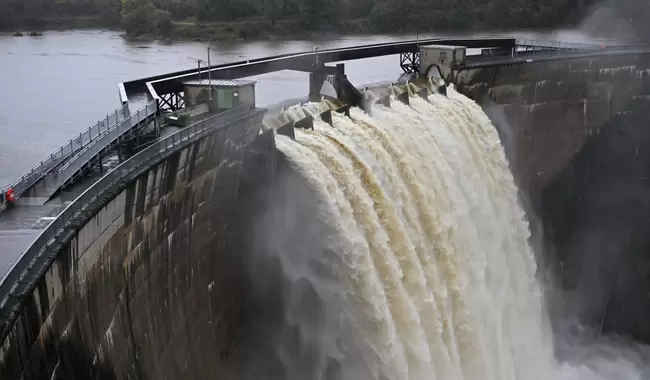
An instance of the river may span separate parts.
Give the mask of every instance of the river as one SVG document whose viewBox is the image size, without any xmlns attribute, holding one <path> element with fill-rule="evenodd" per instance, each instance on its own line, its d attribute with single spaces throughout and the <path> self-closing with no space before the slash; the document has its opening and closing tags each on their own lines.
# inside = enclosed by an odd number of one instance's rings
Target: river
<svg viewBox="0 0 650 380">
<path fill-rule="evenodd" d="M 0 83 L 4 84 L 0 97 L 0 188 L 11 183 L 71 138 L 119 106 L 117 83 L 142 77 L 196 67 L 198 59 L 207 60 L 207 44 L 197 42 L 165 44 L 157 42 L 129 42 L 122 38 L 120 32 L 94 30 L 48 31 L 41 37 L 15 37 L 0 34 Z M 292 52 L 309 51 L 316 47 L 322 49 L 382 42 L 415 37 L 411 36 L 350 36 L 336 39 L 251 42 L 219 42 L 212 45 L 211 59 L 214 64 Z M 307 73 L 284 71 L 258 76 L 257 99 L 259 106 L 266 106 L 288 99 L 305 96 L 308 90 Z M 348 62 L 346 71 L 353 84 L 367 84 L 394 80 L 401 74 L 398 55 Z M 584 35 L 573 30 L 545 34 L 515 33 L 521 38 L 557 39 L 565 41 L 583 42 L 589 39 Z"/>
</svg>

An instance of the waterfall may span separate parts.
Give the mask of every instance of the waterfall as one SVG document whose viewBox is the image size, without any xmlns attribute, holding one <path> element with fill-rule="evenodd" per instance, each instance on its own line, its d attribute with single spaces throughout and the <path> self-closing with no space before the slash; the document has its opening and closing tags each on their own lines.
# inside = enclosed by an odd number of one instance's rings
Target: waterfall
<svg viewBox="0 0 650 380">
<path fill-rule="evenodd" d="M 370 115 L 353 107 L 349 117 L 333 112 L 333 126 L 314 118 L 314 129 L 296 129 L 295 139 L 276 134 L 276 144 L 293 170 L 304 179 L 317 198 L 318 212 L 312 216 L 330 227 L 331 234 L 322 238 L 332 256 L 325 260 L 337 277 L 336 286 L 322 280 L 311 280 L 308 272 L 295 277 L 294 282 L 310 281 L 314 293 L 326 303 L 320 310 L 329 315 L 323 326 L 302 329 L 303 340 L 318 348 L 308 373 L 303 365 L 288 370 L 290 379 L 399 380 L 548 380 L 581 375 L 560 364 L 554 355 L 553 338 L 536 272 L 535 258 L 528 243 L 529 229 L 524 212 L 518 203 L 517 190 L 495 127 L 477 104 L 450 88 L 447 97 L 433 93 L 427 100 L 411 96 L 409 106 L 393 100 L 391 107 L 375 104 Z M 283 112 L 283 119 L 293 121 L 328 108 L 325 102 L 294 106 Z M 287 311 L 287 324 L 316 323 L 295 317 L 296 311 Z M 337 375 L 328 374 L 331 359 L 338 362 Z M 288 365 L 291 359 L 279 343 L 277 350 Z"/>
</svg>

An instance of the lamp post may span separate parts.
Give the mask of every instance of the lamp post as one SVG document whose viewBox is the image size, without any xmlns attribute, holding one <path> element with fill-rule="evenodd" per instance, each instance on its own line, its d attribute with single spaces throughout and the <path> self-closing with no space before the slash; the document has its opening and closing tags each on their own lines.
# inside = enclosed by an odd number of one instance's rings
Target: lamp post
<svg viewBox="0 0 650 380">
<path fill-rule="evenodd" d="M 208 77 L 209 97 L 210 102 L 212 99 L 211 78 L 211 72 L 210 49 L 210 45 L 208 45 L 207 50 L 208 70 Z"/>
</svg>

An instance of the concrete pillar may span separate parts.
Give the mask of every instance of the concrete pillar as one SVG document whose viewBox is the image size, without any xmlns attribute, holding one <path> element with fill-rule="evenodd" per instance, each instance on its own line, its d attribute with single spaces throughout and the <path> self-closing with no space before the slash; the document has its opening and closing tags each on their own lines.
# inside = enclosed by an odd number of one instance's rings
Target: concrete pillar
<svg viewBox="0 0 650 380">
<path fill-rule="evenodd" d="M 334 82 L 334 87 L 338 94 L 341 94 L 341 82 L 340 78 L 345 78 L 345 64 L 341 63 L 336 65 L 336 67 L 321 65 L 314 69 L 314 71 L 310 73 L 309 82 L 309 101 L 319 101 L 321 98 L 320 92 L 323 83 L 326 79 L 328 75 L 335 75 L 336 79 Z"/>
<path fill-rule="evenodd" d="M 340 95 L 342 90 L 342 79 L 346 79 L 345 72 L 345 65 L 344 63 L 340 63 L 336 65 L 336 70 L 337 74 L 336 75 L 335 88 L 338 94 Z"/>
<path fill-rule="evenodd" d="M 320 91 L 322 87 L 323 81 L 327 78 L 327 74 L 324 70 L 320 70 L 315 72 L 311 72 L 309 76 L 309 101 L 319 101 L 321 97 L 320 95 Z"/>
</svg>

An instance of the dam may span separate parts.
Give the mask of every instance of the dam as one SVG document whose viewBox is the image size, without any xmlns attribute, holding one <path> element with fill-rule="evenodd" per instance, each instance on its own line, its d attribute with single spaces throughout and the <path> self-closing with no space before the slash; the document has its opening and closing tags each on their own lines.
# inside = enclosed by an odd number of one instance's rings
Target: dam
<svg viewBox="0 0 650 380">
<path fill-rule="evenodd" d="M 148 133 L 133 135 L 141 127 L 155 138 L 119 165 L 108 170 L 63 211 L 16 264 L 3 280 L 1 379 L 35 378 L 173 379 L 178 378 L 470 379 L 573 378 L 555 357 L 553 339 L 537 271 L 543 266 L 556 267 L 557 280 L 577 295 L 595 298 L 576 313 L 602 329 L 648 339 L 638 322 L 647 314 L 640 294 L 633 310 L 624 306 L 644 276 L 630 276 L 630 283 L 602 286 L 601 293 L 579 293 L 595 283 L 589 276 L 576 276 L 576 267 L 589 261 L 590 244 L 578 248 L 564 224 L 569 216 L 578 224 L 581 210 L 602 198 L 590 199 L 585 187 L 606 182 L 605 172 L 643 191 L 645 105 L 649 70 L 644 47 L 607 50 L 576 49 L 559 53 L 542 44 L 519 56 L 514 45 L 478 47 L 488 50 L 473 58 L 455 57 L 463 41 L 430 41 L 437 56 L 439 77 L 409 79 L 381 89 L 356 88 L 345 80 L 342 66 L 290 64 L 296 69 L 313 70 L 310 102 L 290 107 L 275 115 L 246 102 L 226 110 L 191 103 L 196 72 L 121 84 L 122 107 L 129 107 L 129 92 L 143 89 L 150 97 L 143 114 L 119 118 L 105 134 L 147 139 Z M 114 147 L 112 138 L 91 138 L 95 142 L 69 152 L 94 157 Z M 208 85 L 236 87 L 242 96 L 248 82 L 218 76 L 217 66 Z M 403 53 L 405 74 L 419 74 L 424 54 Z M 628 265 L 642 265 L 642 241 L 624 248 Z M 48 170 L 34 174 L 53 186 L 72 186 Z M 311 54 L 336 61 L 344 54 L 359 54 L 352 50 Z M 616 162 L 598 162 L 604 151 Z M 174 122 L 171 135 L 157 132 Z M 612 268 L 612 261 L 596 261 L 592 264 Z M 639 219 L 645 210 L 634 203 Z M 327 96 L 330 85 L 338 97 Z M 633 163 L 618 171 L 622 162 Z"/>
</svg>

